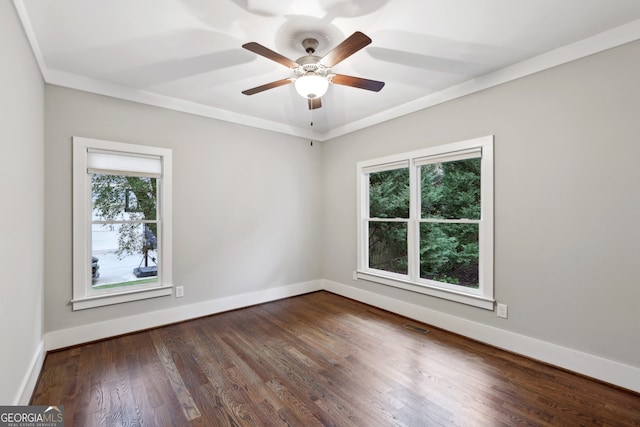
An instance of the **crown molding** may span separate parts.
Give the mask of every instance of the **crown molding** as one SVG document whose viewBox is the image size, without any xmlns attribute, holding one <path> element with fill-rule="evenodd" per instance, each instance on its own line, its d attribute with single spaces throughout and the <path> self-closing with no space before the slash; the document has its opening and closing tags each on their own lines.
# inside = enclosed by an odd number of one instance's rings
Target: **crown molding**
<svg viewBox="0 0 640 427">
<path fill-rule="evenodd" d="M 323 133 L 239 113 L 167 96 L 117 85 L 55 70 L 48 69 L 38 43 L 23 0 L 13 0 L 16 9 L 44 79 L 47 83 L 126 100 L 206 117 L 317 141 L 324 141 L 339 137 L 396 118 L 511 81 L 640 39 L 640 19 L 514 64 L 381 112 Z"/>
</svg>

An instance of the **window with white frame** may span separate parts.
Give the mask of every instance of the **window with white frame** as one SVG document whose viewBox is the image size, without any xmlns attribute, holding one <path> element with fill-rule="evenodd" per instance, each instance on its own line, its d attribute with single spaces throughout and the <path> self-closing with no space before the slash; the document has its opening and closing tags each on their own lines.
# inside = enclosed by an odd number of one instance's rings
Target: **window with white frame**
<svg viewBox="0 0 640 427">
<path fill-rule="evenodd" d="M 171 195 L 172 151 L 167 149 L 85 138 L 73 137 L 73 309 L 77 310 L 167 295 L 172 294 L 171 215 Z"/>
<path fill-rule="evenodd" d="M 358 163 L 358 256 L 357 277 L 372 281 L 492 310 L 494 303 L 493 270 L 493 135 Z"/>
</svg>

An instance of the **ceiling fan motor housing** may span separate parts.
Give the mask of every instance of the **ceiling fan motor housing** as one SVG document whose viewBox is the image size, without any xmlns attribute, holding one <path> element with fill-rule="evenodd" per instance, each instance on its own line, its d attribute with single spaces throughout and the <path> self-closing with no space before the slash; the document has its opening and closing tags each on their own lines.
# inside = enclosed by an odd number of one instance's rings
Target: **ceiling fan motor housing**
<svg viewBox="0 0 640 427">
<path fill-rule="evenodd" d="M 313 55 L 310 55 L 299 58 L 296 62 L 300 65 L 294 69 L 294 73 L 296 77 L 300 77 L 310 72 L 321 76 L 326 77 L 330 69 L 326 67 L 319 62 L 321 58 L 317 56 Z"/>
</svg>

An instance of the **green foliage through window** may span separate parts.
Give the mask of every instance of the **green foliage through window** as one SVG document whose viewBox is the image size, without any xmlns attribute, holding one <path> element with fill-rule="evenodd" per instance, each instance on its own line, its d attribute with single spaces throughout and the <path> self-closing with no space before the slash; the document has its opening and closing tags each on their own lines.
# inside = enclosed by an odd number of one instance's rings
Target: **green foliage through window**
<svg viewBox="0 0 640 427">
<path fill-rule="evenodd" d="M 409 218 L 409 200 L 410 196 L 409 175 L 409 168 L 404 168 L 372 173 L 369 176 L 369 214 L 371 218 Z"/>
<path fill-rule="evenodd" d="M 370 218 L 384 219 L 409 218 L 409 204 L 410 192 L 408 167 L 372 173 L 369 176 L 369 214 Z M 407 222 L 376 221 L 369 223 L 369 267 L 371 268 L 403 274 L 408 274 L 407 227 Z"/>
<path fill-rule="evenodd" d="M 476 158 L 449 162 L 428 164 L 420 167 L 421 175 L 421 218 L 456 219 L 480 219 L 480 172 L 481 158 Z"/>
<path fill-rule="evenodd" d="M 420 278 L 475 288 L 479 286 L 478 264 L 479 260 L 479 228 L 477 224 L 459 223 L 423 222 L 420 226 Z M 432 220 L 457 220 L 464 219 L 479 220 L 481 211 L 480 188 L 480 178 L 481 158 L 473 158 L 455 161 L 427 164 L 420 167 L 421 218 Z"/>
<path fill-rule="evenodd" d="M 430 163 L 419 166 L 420 186 L 419 248 L 420 278 L 473 288 L 479 288 L 479 224 L 481 209 L 481 197 L 480 178 L 481 160 L 479 157 L 446 162 Z M 369 268 L 408 275 L 408 246 L 407 231 L 410 209 L 409 167 L 369 173 Z"/>
<path fill-rule="evenodd" d="M 478 284 L 478 224 L 443 223 L 420 223 L 420 277 L 441 282 L 477 288 Z"/>
<path fill-rule="evenodd" d="M 395 222 L 370 222 L 369 227 L 369 267 L 381 270 L 404 274 L 408 273 L 407 231 L 407 224 Z"/>
</svg>

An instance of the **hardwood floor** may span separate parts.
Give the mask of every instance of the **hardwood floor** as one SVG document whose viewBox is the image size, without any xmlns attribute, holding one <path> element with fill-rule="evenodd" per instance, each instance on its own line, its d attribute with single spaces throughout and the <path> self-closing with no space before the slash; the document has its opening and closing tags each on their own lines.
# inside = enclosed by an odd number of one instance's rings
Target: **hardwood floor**
<svg viewBox="0 0 640 427">
<path fill-rule="evenodd" d="M 556 425 L 561 426 L 640 426 L 640 395 L 556 369 L 327 292 L 318 292 L 49 353 L 34 393 L 32 405 L 64 405 L 66 426 L 264 426 L 279 425 L 304 426 L 324 425 L 347 426 L 510 426 L 520 424 L 534 426 Z M 408 323 L 429 330 L 425 335 L 403 326 Z"/>
</svg>

